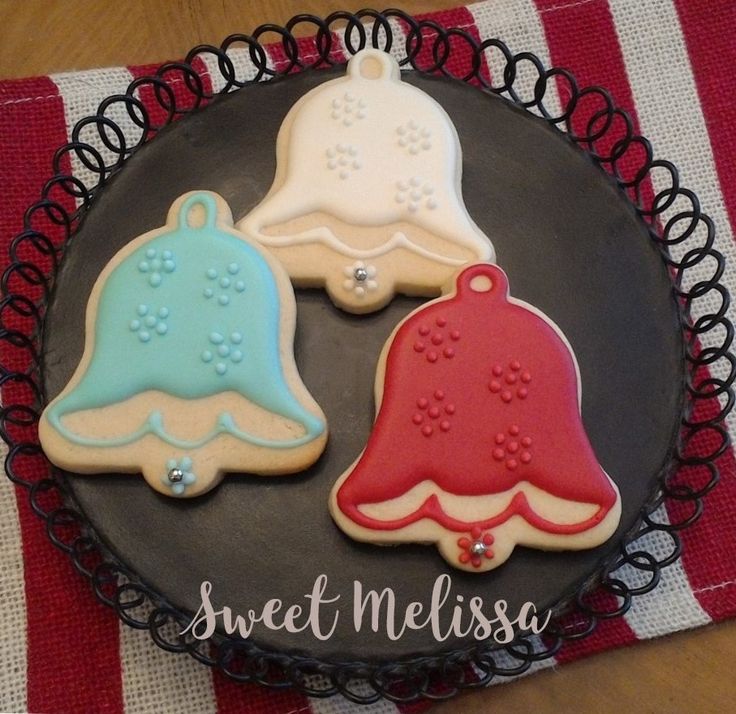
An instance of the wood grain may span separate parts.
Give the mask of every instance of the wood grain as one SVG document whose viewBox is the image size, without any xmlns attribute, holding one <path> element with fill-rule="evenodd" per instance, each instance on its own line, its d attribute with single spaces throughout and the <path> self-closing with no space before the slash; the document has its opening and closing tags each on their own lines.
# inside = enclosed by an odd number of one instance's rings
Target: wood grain
<svg viewBox="0 0 736 714">
<path fill-rule="evenodd" d="M 0 0 L 0 78 L 12 78 L 97 67 L 152 63 L 183 57 L 190 48 L 199 43 L 217 44 L 232 32 L 249 32 L 264 21 L 283 23 L 298 11 L 323 15 L 338 9 L 360 10 L 367 0 L 279 0 L 99 0 L 93 3 L 76 0 Z M 736 651 L 736 621 L 694 632 L 680 634 L 630 648 L 613 651 L 489 690 L 471 693 L 434 707 L 437 714 L 449 714 L 502 711 L 508 714 L 557 714 L 561 712 L 594 712 L 604 714 L 651 712 L 687 713 L 736 711 L 736 680 L 733 676 L 733 661 Z M 401 8 L 413 13 L 454 7 L 460 0 L 401 0 Z"/>
</svg>

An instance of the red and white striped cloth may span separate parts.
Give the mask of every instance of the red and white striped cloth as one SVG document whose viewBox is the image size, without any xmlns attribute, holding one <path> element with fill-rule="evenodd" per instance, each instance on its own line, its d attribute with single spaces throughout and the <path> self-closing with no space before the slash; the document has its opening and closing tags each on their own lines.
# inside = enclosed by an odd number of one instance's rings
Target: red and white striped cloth
<svg viewBox="0 0 736 714">
<path fill-rule="evenodd" d="M 736 103 L 731 76 L 736 60 L 736 4 L 730 0 L 491 0 L 430 15 L 441 24 L 464 28 L 479 38 L 500 37 L 515 51 L 534 51 L 546 64 L 570 68 L 582 86 L 596 84 L 610 89 L 618 105 L 630 110 L 639 131 L 653 141 L 657 156 L 673 160 L 681 169 L 683 184 L 695 190 L 717 227 L 716 247 L 730 260 L 723 279 L 736 295 Z M 336 714 L 355 709 L 343 697 L 311 701 L 298 693 L 266 691 L 255 686 L 238 686 L 187 657 L 168 654 L 157 648 L 147 634 L 123 626 L 112 612 L 97 603 L 87 582 L 73 572 L 69 559 L 52 547 L 38 518 L 31 511 L 26 494 L 2 478 L 0 488 L 0 710 L 74 714 L 148 714 L 152 712 L 254 712 Z M 651 593 L 637 598 L 625 617 L 602 622 L 592 636 L 567 648 L 538 667 L 561 663 L 597 651 L 732 617 L 736 610 L 736 466 L 732 449 L 721 458 L 722 482 L 706 502 L 705 514 L 697 524 L 683 532 L 684 550 L 681 561 L 663 571 L 661 584 Z M 152 67 L 123 67 L 0 82 L 0 184 L 6 188 L 0 218 L 3 264 L 10 238 L 22 229 L 22 211 L 38 197 L 42 184 L 50 175 L 53 150 L 67 141 L 74 123 L 95 111 L 101 98 L 124 90 L 133 78 L 149 73 Z M 366 712 L 422 711 L 426 705 L 403 707 L 384 702 L 361 709 Z M 212 58 L 201 58 L 205 77 L 217 89 L 218 68 Z M 240 77 L 252 71 L 246 52 L 235 53 Z M 651 535 L 648 548 L 667 553 L 669 540 Z M 670 503 L 660 513 L 661 519 L 682 517 Z M 70 167 L 84 181 L 87 170 L 73 161 Z M 661 189 L 655 176 L 648 191 Z M 736 322 L 736 307 L 732 306 L 728 316 Z M 279 61 L 278 50 L 270 49 L 273 61 Z M 495 59 L 488 57 L 491 74 Z"/>
</svg>

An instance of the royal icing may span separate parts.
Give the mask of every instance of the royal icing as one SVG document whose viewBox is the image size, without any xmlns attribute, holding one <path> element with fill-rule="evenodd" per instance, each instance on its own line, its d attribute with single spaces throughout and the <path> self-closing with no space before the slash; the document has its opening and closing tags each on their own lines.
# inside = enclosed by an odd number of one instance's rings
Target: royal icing
<svg viewBox="0 0 736 714">
<path fill-rule="evenodd" d="M 461 195 L 462 152 L 456 130 L 443 108 L 423 91 L 402 81 L 396 59 L 381 51 L 366 48 L 350 59 L 345 76 L 322 84 L 301 98 L 286 116 L 278 136 L 276 178 L 266 198 L 238 223 L 238 228 L 268 247 L 282 262 L 297 284 L 307 286 L 324 285 L 334 302 L 350 312 L 369 312 L 386 304 L 396 291 L 434 296 L 459 267 L 474 261 L 494 259 L 492 244 L 469 217 Z M 360 261 L 371 262 L 381 278 L 368 285 L 365 277 L 356 288 L 346 287 L 345 266 Z"/>
<path fill-rule="evenodd" d="M 49 458 L 65 468 L 85 472 L 101 470 L 141 470 L 154 489 L 174 495 L 196 495 L 214 486 L 225 469 L 261 473 L 288 472 L 307 465 L 320 455 L 326 436 L 325 418 L 302 383 L 294 365 L 292 347 L 296 304 L 287 277 L 273 258 L 233 230 L 229 209 L 218 195 L 199 190 L 175 201 L 165 227 L 139 237 L 114 256 L 97 281 L 88 304 L 86 345 L 82 361 L 68 386 L 45 410 L 41 423 L 41 441 Z M 193 223 L 198 211 L 202 221 Z"/>
<path fill-rule="evenodd" d="M 501 268 L 488 264 L 476 264 L 459 273 L 454 292 L 420 307 L 400 324 L 386 344 L 376 377 L 377 419 L 365 449 L 355 463 L 341 476 L 332 492 L 330 509 L 338 525 L 353 538 L 377 543 L 434 542 L 451 565 L 472 571 L 489 570 L 503 563 L 517 544 L 550 549 L 592 548 L 608 539 L 619 522 L 620 502 L 617 488 L 597 461 L 581 420 L 579 371 L 571 347 L 555 324 L 532 306 L 509 297 L 507 279 Z"/>
</svg>

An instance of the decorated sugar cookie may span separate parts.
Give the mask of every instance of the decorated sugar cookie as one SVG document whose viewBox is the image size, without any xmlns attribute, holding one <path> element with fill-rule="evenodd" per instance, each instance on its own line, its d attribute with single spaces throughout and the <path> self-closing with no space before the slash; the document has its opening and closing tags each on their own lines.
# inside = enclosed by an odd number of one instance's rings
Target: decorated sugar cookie
<svg viewBox="0 0 736 714">
<path fill-rule="evenodd" d="M 339 527 L 354 539 L 381 544 L 412 542 L 436 544 L 442 556 L 455 567 L 474 572 L 491 570 L 506 561 L 516 544 L 545 549 L 583 549 L 598 546 L 612 535 L 620 519 L 620 499 L 617 488 L 598 462 L 584 430 L 580 412 L 580 376 L 574 355 L 562 332 L 534 307 L 509 297 L 507 277 L 496 265 L 478 264 L 462 270 L 451 293 L 414 310 L 394 331 L 381 354 L 376 379 L 377 418 L 365 450 L 337 482 L 331 494 L 330 510 Z"/>
<path fill-rule="evenodd" d="M 86 342 L 82 360 L 66 388 L 47 407 L 40 422 L 40 441 L 52 463 L 79 473 L 142 472 L 147 482 L 162 494 L 190 497 L 210 490 L 228 470 L 266 475 L 296 472 L 312 464 L 323 451 L 327 435 L 324 415 L 301 381 L 293 357 L 296 304 L 287 275 L 272 256 L 234 230 L 229 208 L 219 195 L 199 190 L 182 196 L 171 206 L 166 225 L 136 238 L 116 254 L 100 274 L 89 299 L 86 318 Z"/>
<path fill-rule="evenodd" d="M 268 196 L 237 224 L 240 230 L 261 242 L 280 260 L 296 285 L 307 287 L 324 286 L 336 305 L 355 314 L 373 311 L 387 304 L 396 292 L 436 297 L 453 274 L 465 264 L 494 259 L 493 246 L 468 215 L 461 193 L 462 154 L 457 132 L 443 108 L 423 91 L 402 81 L 397 62 L 387 53 L 367 48 L 350 59 L 345 76 L 322 84 L 302 97 L 287 114 L 277 138 L 277 172 Z"/>
</svg>

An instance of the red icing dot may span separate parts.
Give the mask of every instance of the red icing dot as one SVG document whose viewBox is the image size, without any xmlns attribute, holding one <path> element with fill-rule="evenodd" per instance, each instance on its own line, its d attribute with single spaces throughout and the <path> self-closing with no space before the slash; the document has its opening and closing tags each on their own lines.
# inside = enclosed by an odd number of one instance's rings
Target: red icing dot
<svg viewBox="0 0 736 714">
<path fill-rule="evenodd" d="M 419 334 L 423 336 L 427 336 L 430 332 L 430 328 L 425 325 L 423 325 L 419 327 Z"/>
<path fill-rule="evenodd" d="M 499 365 L 495 365 L 492 370 L 493 375 L 497 377 L 502 375 L 503 373 L 503 368 Z"/>
<path fill-rule="evenodd" d="M 521 374 L 521 381 L 528 384 L 531 380 L 531 374 L 527 371 L 526 371 Z"/>
<path fill-rule="evenodd" d="M 443 351 L 444 356 L 449 359 L 453 357 L 454 357 L 455 353 L 454 349 L 450 347 L 446 347 Z"/>
<path fill-rule="evenodd" d="M 495 460 L 499 461 L 503 460 L 505 454 L 504 450 L 500 448 L 497 448 L 492 451 L 492 455 Z"/>
<path fill-rule="evenodd" d="M 465 564 L 467 564 L 470 560 L 470 554 L 466 551 L 464 551 L 460 553 L 458 558 L 460 563 Z"/>
<path fill-rule="evenodd" d="M 482 534 L 482 529 L 478 526 L 477 525 L 472 527 L 471 532 L 471 537 L 476 540 L 480 538 Z"/>
<path fill-rule="evenodd" d="M 424 351 L 425 347 L 424 343 L 420 341 L 418 341 L 414 343 L 414 351 L 420 353 Z"/>
<path fill-rule="evenodd" d="M 527 464 L 530 463 L 531 459 L 532 458 L 530 453 L 528 452 L 522 452 L 520 456 L 520 460 L 523 464 Z"/>
<path fill-rule="evenodd" d="M 487 559 L 491 559 L 495 556 L 493 556 L 493 552 L 489 549 L 487 549 L 484 554 L 485 558 Z"/>
<path fill-rule="evenodd" d="M 494 540 L 493 536 L 489 533 L 487 533 L 483 536 L 482 540 L 485 545 L 492 545 L 494 541 Z"/>
<path fill-rule="evenodd" d="M 454 404 L 447 404 L 445 407 L 445 412 L 450 415 L 454 414 L 456 410 L 456 408 Z"/>
<path fill-rule="evenodd" d="M 446 318 L 442 317 L 438 317 L 437 319 L 436 317 L 436 325 L 439 327 L 445 327 L 447 323 L 447 322 Z"/>
<path fill-rule="evenodd" d="M 521 439 L 521 442 L 522 446 L 529 448 L 532 444 L 532 440 L 530 437 L 526 436 Z"/>
<path fill-rule="evenodd" d="M 512 394 L 509 390 L 505 390 L 501 393 L 501 397 L 504 402 L 509 403 L 512 399 Z"/>
<path fill-rule="evenodd" d="M 495 438 L 496 443 L 499 444 L 503 444 L 505 440 L 505 435 L 502 433 L 498 433 Z"/>
<path fill-rule="evenodd" d="M 450 336 L 452 340 L 456 341 L 460 339 L 460 333 L 458 330 L 454 330 L 450 332 Z"/>
<path fill-rule="evenodd" d="M 489 388 L 491 392 L 496 393 L 498 393 L 501 389 L 501 384 L 496 380 L 492 380 L 489 384 Z"/>
<path fill-rule="evenodd" d="M 515 384 L 517 380 L 517 376 L 511 373 L 506 375 L 505 380 L 507 384 L 512 385 L 510 384 Z"/>
<path fill-rule="evenodd" d="M 520 429 L 518 425 L 514 424 L 512 424 L 509 428 L 509 433 L 513 436 L 518 436 L 520 432 Z"/>
<path fill-rule="evenodd" d="M 428 400 L 424 397 L 417 399 L 417 406 L 421 409 L 426 409 L 428 405 Z"/>
<path fill-rule="evenodd" d="M 439 401 L 443 400 L 445 395 L 443 391 L 441 390 L 436 390 L 434 393 L 434 398 Z"/>
<path fill-rule="evenodd" d="M 436 333 L 432 335 L 431 340 L 434 345 L 438 345 L 442 344 L 443 340 L 443 336 L 439 333 Z"/>
<path fill-rule="evenodd" d="M 481 564 L 481 560 L 480 557 L 474 555 L 474 556 L 471 557 L 471 561 L 472 565 L 476 568 L 479 568 Z"/>
<path fill-rule="evenodd" d="M 436 362 L 438 358 L 438 354 L 434 351 L 431 351 L 427 353 L 426 357 L 428 361 L 432 363 Z"/>
<path fill-rule="evenodd" d="M 509 453 L 513 453 L 512 454 L 517 452 L 519 448 L 519 446 L 518 442 L 514 441 L 512 441 L 507 445 L 507 449 Z"/>
<path fill-rule="evenodd" d="M 434 406 L 433 406 L 428 410 L 428 414 L 431 418 L 435 419 L 439 417 L 440 411 L 438 407 Z"/>
<path fill-rule="evenodd" d="M 514 459 L 508 459 L 506 462 L 506 467 L 510 470 L 514 470 L 518 467 L 518 462 Z"/>
<path fill-rule="evenodd" d="M 466 549 L 470 547 L 471 546 L 471 542 L 467 537 L 463 536 L 464 537 L 459 538 L 457 542 L 457 545 L 461 548 Z"/>
<path fill-rule="evenodd" d="M 521 399 L 525 399 L 528 395 L 528 390 L 524 387 L 520 387 L 517 392 L 517 396 Z"/>
<path fill-rule="evenodd" d="M 433 432 L 433 428 L 429 425 L 424 425 L 421 430 L 423 435 L 427 437 L 431 436 Z"/>
<path fill-rule="evenodd" d="M 518 361 L 514 360 L 515 361 L 510 362 L 509 367 L 514 371 L 518 371 L 521 369 L 521 365 Z"/>
<path fill-rule="evenodd" d="M 418 413 L 415 413 L 412 418 L 413 423 L 417 425 L 418 425 L 422 423 L 423 419 L 422 415 Z"/>
<path fill-rule="evenodd" d="M 449 421 L 445 420 L 444 420 L 440 422 L 440 429 L 445 432 L 449 431 L 450 427 L 451 426 Z"/>
</svg>

